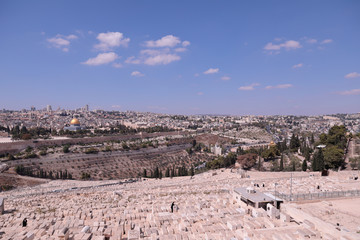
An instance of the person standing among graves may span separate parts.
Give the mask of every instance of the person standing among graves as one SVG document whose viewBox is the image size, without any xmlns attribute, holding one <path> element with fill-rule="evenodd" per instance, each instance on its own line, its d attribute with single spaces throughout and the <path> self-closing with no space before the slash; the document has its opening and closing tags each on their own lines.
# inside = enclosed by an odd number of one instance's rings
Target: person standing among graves
<svg viewBox="0 0 360 240">
<path fill-rule="evenodd" d="M 27 219 L 25 217 L 22 223 L 22 226 L 25 227 L 27 226 Z"/>
<path fill-rule="evenodd" d="M 172 202 L 171 207 L 171 211 L 173 214 L 173 209 L 175 204 L 173 203 L 175 202 Z"/>
</svg>

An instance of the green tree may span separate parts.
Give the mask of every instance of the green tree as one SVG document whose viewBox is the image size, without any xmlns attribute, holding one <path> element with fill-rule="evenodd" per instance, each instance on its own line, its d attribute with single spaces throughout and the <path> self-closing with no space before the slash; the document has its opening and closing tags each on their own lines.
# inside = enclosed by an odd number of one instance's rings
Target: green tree
<svg viewBox="0 0 360 240">
<path fill-rule="evenodd" d="M 286 137 L 282 143 L 281 141 L 281 150 L 279 151 L 283 152 L 287 150 L 287 142 Z"/>
<path fill-rule="evenodd" d="M 272 161 L 271 170 L 272 171 L 279 171 L 279 164 L 277 160 L 278 159 L 276 159 Z"/>
<path fill-rule="evenodd" d="M 280 155 L 280 151 L 278 150 L 276 146 L 272 146 L 270 147 L 263 152 L 261 153 L 263 154 L 261 154 L 264 159 L 273 159 L 278 156 Z"/>
<path fill-rule="evenodd" d="M 352 169 L 353 170 L 358 169 L 359 171 L 360 167 L 360 157 L 353 157 L 355 158 L 351 158 L 349 159 L 350 165 L 350 166 Z"/>
<path fill-rule="evenodd" d="M 312 146 L 315 142 L 314 135 L 315 134 L 311 133 L 310 142 Z"/>
<path fill-rule="evenodd" d="M 312 166 L 312 170 L 315 171 L 322 171 L 324 168 L 324 157 L 322 149 L 318 149 L 314 154 L 313 157 Z"/>
<path fill-rule="evenodd" d="M 82 180 L 87 180 L 91 178 L 90 174 L 88 173 L 82 172 L 81 177 Z"/>
<path fill-rule="evenodd" d="M 156 178 L 159 178 L 159 169 L 157 166 L 154 171 L 154 176 L 152 177 Z"/>
<path fill-rule="evenodd" d="M 236 151 L 238 155 L 242 155 L 246 153 L 240 146 L 236 149 L 238 150 Z"/>
<path fill-rule="evenodd" d="M 170 170 L 171 169 L 167 168 L 165 173 L 165 177 L 170 177 Z"/>
<path fill-rule="evenodd" d="M 124 142 L 123 144 L 122 142 L 122 148 L 125 150 L 129 150 L 130 149 L 128 145 Z"/>
<path fill-rule="evenodd" d="M 292 160 L 292 166 L 291 170 L 294 171 L 296 171 L 296 164 L 294 160 Z"/>
<path fill-rule="evenodd" d="M 280 171 L 284 171 L 284 165 L 283 154 L 281 154 L 280 165 L 279 169 Z"/>
<path fill-rule="evenodd" d="M 341 149 L 344 149 L 346 146 L 347 141 L 346 136 L 346 127 L 342 125 L 343 126 L 334 126 L 331 128 L 330 129 L 327 136 L 327 144 L 329 144 L 334 145 Z"/>
<path fill-rule="evenodd" d="M 297 150 L 300 146 L 300 141 L 297 135 L 295 137 L 295 134 L 293 134 L 290 140 L 290 147 L 291 151 L 297 151 Z"/>
<path fill-rule="evenodd" d="M 63 152 L 65 153 L 69 153 L 70 152 L 69 149 L 70 146 L 68 145 L 64 145 L 63 148 Z"/>
<path fill-rule="evenodd" d="M 189 171 L 189 174 L 187 175 L 194 176 L 195 174 L 194 167 L 192 166 Z"/>
<path fill-rule="evenodd" d="M 306 159 L 304 159 L 302 165 L 302 170 L 305 171 L 307 170 L 307 163 Z"/>
<path fill-rule="evenodd" d="M 341 149 L 333 145 L 330 145 L 325 148 L 324 149 L 324 166 L 327 168 L 334 168 L 336 169 L 343 166 L 344 162 L 344 153 L 343 149 Z"/>
<path fill-rule="evenodd" d="M 259 154 L 258 159 L 258 171 L 261 171 L 262 166 L 261 161 L 261 157 Z"/>
</svg>

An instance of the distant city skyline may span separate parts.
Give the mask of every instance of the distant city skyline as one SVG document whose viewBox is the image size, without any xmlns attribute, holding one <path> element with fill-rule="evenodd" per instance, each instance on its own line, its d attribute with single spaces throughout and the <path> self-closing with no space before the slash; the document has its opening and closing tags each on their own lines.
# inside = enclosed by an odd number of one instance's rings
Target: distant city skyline
<svg viewBox="0 0 360 240">
<path fill-rule="evenodd" d="M 127 110 L 176 114 L 273 115 L 317 115 L 360 112 L 360 13 L 360 1 L 267 1 L 257 2 L 235 1 L 106 1 L 71 1 L 51 2 L 42 0 L 33 2 L 25 1 L 1 1 L 0 6 L 0 30 L 2 34 L 1 42 L 0 75 L 1 82 L 0 109 L 20 110 L 35 107 L 40 110 L 50 104 L 54 111 L 58 108 L 75 109 L 89 105 L 91 110 L 96 109 L 123 111 Z"/>
</svg>

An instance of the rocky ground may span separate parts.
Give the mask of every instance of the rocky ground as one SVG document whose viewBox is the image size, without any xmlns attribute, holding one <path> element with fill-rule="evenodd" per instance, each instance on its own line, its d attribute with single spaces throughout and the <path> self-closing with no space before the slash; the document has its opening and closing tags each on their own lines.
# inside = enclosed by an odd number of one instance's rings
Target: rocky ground
<svg viewBox="0 0 360 240">
<path fill-rule="evenodd" d="M 99 181 L 83 181 L 61 180 L 51 181 L 37 186 L 18 188 L 14 190 L 0 193 L 5 203 L 5 212 L 0 217 L 0 238 L 5 239 L 240 239 L 359 239 L 359 222 L 354 220 L 350 226 L 347 216 L 358 217 L 359 213 L 340 208 L 347 202 L 336 204 L 334 199 L 319 200 L 303 203 L 284 203 L 281 208 L 280 218 L 269 217 L 264 209 L 255 209 L 235 201 L 233 196 L 235 187 L 246 187 L 253 186 L 258 191 L 273 193 L 275 185 L 280 193 L 288 193 L 291 185 L 294 193 L 320 192 L 338 190 L 352 190 L 360 189 L 360 181 L 354 179 L 355 172 L 331 172 L 329 177 L 320 177 L 318 173 L 295 172 L 291 181 L 290 173 L 283 172 L 279 173 L 248 172 L 239 174 L 237 170 L 221 169 L 189 177 L 165 178 L 160 180 L 150 179 Z M 336 219 L 323 217 L 321 213 L 329 202 L 333 203 L 331 209 Z M 29 221 L 26 227 L 21 226 L 24 217 Z M 320 204 L 319 211 L 309 211 L 309 209 L 318 208 L 316 204 Z M 174 212 L 169 209 L 173 201 L 175 203 Z M 353 198 L 353 202 L 358 202 L 360 198 Z"/>
</svg>

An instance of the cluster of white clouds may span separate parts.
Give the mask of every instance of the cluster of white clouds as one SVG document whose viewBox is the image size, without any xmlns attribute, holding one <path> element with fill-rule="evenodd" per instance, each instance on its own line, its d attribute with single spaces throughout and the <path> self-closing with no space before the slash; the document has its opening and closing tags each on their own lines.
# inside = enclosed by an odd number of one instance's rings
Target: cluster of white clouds
<svg viewBox="0 0 360 240">
<path fill-rule="evenodd" d="M 167 35 L 157 40 L 146 41 L 143 45 L 146 49 L 141 50 L 138 57 L 132 56 L 128 57 L 124 62 L 126 64 L 143 64 L 152 66 L 155 65 L 165 65 L 181 59 L 178 53 L 184 52 L 191 43 L 188 41 L 181 41 L 180 38 L 172 35 Z M 115 53 L 115 49 L 119 47 L 128 47 L 130 40 L 130 38 L 125 37 L 123 33 L 119 32 L 108 32 L 106 33 L 99 33 L 96 38 L 99 42 L 93 46 L 94 50 L 99 51 L 98 55 L 81 63 L 83 64 L 93 66 L 108 64 L 112 63 L 112 67 L 119 68 L 123 67 L 123 64 L 115 61 L 121 58 Z M 131 76 L 141 76 L 138 74 L 131 74 Z"/>
<path fill-rule="evenodd" d="M 338 94 L 343 95 L 360 95 L 360 89 L 353 89 L 349 90 L 340 92 L 338 92 Z M 360 78 L 360 73 L 356 72 L 352 72 L 350 73 L 345 75 L 344 78 L 350 79 L 359 78 Z"/>
<path fill-rule="evenodd" d="M 350 73 L 344 76 L 344 77 L 348 79 L 355 78 L 359 78 L 360 76 L 360 74 L 356 72 L 351 72 L 353 73 Z"/>
<path fill-rule="evenodd" d="M 125 38 L 123 33 L 119 32 L 108 32 L 106 33 L 99 33 L 96 38 L 96 39 L 100 42 L 94 45 L 95 50 L 103 52 L 104 53 L 99 53 L 96 57 L 90 58 L 84 62 L 81 63 L 83 64 L 93 66 L 103 65 L 105 64 L 114 63 L 111 65 L 115 68 L 121 68 L 123 64 L 114 61 L 120 58 L 114 51 L 114 49 L 121 46 L 126 47 L 127 47 L 130 41 L 130 38 Z"/>
<path fill-rule="evenodd" d="M 279 50 L 283 48 L 287 49 L 285 50 L 290 50 L 300 48 L 302 47 L 300 43 L 297 41 L 291 40 L 289 40 L 279 44 L 275 44 L 271 43 L 271 42 L 265 45 L 264 49 L 267 50 Z"/>
<path fill-rule="evenodd" d="M 293 85 L 291 84 L 278 84 L 280 85 L 271 86 L 267 86 L 264 88 L 268 90 L 273 89 L 284 89 L 293 87 Z M 245 91 L 251 91 L 256 89 L 254 88 L 261 85 L 258 83 L 253 83 L 253 84 L 245 86 L 242 86 L 238 88 L 238 90 Z"/>
<path fill-rule="evenodd" d="M 301 41 L 293 40 L 284 40 L 281 38 L 276 38 L 275 37 L 274 42 L 270 42 L 265 45 L 263 49 L 264 49 L 266 53 L 271 54 L 279 54 L 282 49 L 284 49 L 288 51 L 291 50 L 295 50 L 303 47 L 303 45 L 299 42 Z M 300 40 L 304 43 L 312 44 L 316 44 L 318 43 L 321 45 L 332 43 L 334 41 L 331 39 L 325 39 L 321 41 L 318 41 L 317 39 L 305 37 Z M 324 48 L 319 46 L 319 50 Z"/>
<path fill-rule="evenodd" d="M 172 35 L 167 35 L 157 40 L 153 40 L 147 41 L 143 44 L 147 48 L 142 50 L 141 50 L 138 57 L 132 56 L 128 57 L 125 61 L 125 63 L 132 64 L 143 64 L 152 66 L 157 65 L 165 65 L 175 61 L 179 61 L 181 58 L 178 53 L 185 52 L 190 44 L 190 41 L 181 41 L 180 38 Z"/>
<path fill-rule="evenodd" d="M 261 85 L 258 83 L 254 83 L 252 84 L 247 86 L 243 86 L 239 87 L 239 90 L 246 91 L 250 91 L 255 89 L 255 87 Z"/>
<path fill-rule="evenodd" d="M 55 37 L 49 38 L 46 39 L 49 44 L 50 44 L 50 47 L 58 48 L 65 52 L 68 52 L 69 50 L 70 45 L 71 41 L 77 39 L 78 37 L 77 35 L 71 34 L 66 36 L 59 34 L 58 33 Z"/>
<path fill-rule="evenodd" d="M 96 49 L 98 49 L 102 51 L 108 51 L 113 49 L 114 48 L 121 46 L 127 47 L 129 42 L 130 42 L 130 38 L 124 38 L 124 37 L 123 33 L 117 32 L 109 32 L 105 33 L 102 33 L 98 34 L 97 38 L 99 41 L 100 42 L 93 47 Z"/>
</svg>

